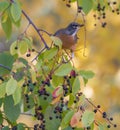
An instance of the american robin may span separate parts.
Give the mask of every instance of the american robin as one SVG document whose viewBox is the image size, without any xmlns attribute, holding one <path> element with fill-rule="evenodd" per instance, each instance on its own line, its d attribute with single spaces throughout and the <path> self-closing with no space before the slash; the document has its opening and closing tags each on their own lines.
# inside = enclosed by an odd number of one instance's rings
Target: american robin
<svg viewBox="0 0 120 130">
<path fill-rule="evenodd" d="M 57 32 L 53 35 L 60 38 L 62 42 L 62 48 L 64 49 L 68 49 L 72 51 L 72 53 L 75 49 L 75 48 L 77 41 L 78 38 L 77 35 L 78 30 L 83 26 L 85 25 L 77 23 L 75 22 L 70 23 L 66 28 L 61 29 L 57 31 L 55 31 Z"/>
</svg>

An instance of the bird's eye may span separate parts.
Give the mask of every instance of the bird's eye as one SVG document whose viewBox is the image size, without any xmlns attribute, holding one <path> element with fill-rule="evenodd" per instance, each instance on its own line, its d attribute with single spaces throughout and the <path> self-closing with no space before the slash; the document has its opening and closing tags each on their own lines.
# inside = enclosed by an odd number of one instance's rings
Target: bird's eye
<svg viewBox="0 0 120 130">
<path fill-rule="evenodd" d="M 75 24 L 71 26 L 75 29 L 77 28 L 77 25 L 76 26 Z"/>
</svg>

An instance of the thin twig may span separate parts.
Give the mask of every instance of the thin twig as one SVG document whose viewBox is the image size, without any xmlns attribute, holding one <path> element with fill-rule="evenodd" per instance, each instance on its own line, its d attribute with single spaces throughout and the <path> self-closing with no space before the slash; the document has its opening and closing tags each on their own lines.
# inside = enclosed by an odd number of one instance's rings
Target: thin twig
<svg viewBox="0 0 120 130">
<path fill-rule="evenodd" d="M 82 11 L 81 10 L 82 19 L 83 17 L 84 27 L 84 31 L 85 35 L 84 38 L 84 49 L 83 56 L 87 56 L 85 54 L 85 50 L 87 46 L 86 43 L 86 34 L 87 36 L 86 31 L 86 21 L 84 16 L 85 16 L 84 12 Z"/>
<path fill-rule="evenodd" d="M 29 113 L 20 113 L 21 115 L 32 116 L 33 118 L 33 115 Z"/>
<path fill-rule="evenodd" d="M 104 113 L 102 111 L 98 109 L 98 107 L 93 104 L 88 98 L 85 98 L 88 102 L 89 103 L 95 108 L 98 110 L 96 111 L 98 111 L 102 114 Z M 105 119 L 112 125 L 115 125 L 109 120 L 110 119 L 106 117 Z"/>
<path fill-rule="evenodd" d="M 39 52 L 38 53 L 36 56 L 31 62 L 35 61 L 38 57 L 46 48 L 45 47 Z"/>
<path fill-rule="evenodd" d="M 86 43 L 86 34 L 87 36 L 86 31 L 86 24 L 85 15 L 82 9 L 81 9 L 80 13 L 82 16 L 84 24 L 84 30 L 85 34 L 84 39 L 84 47 L 83 56 L 87 56 L 85 54 L 85 50 L 87 46 Z M 78 9 L 79 5 L 78 0 L 77 1 L 77 13 L 75 19 L 76 20 L 78 16 L 78 11 L 79 13 Z"/>
<path fill-rule="evenodd" d="M 5 66 L 2 64 L 0 64 L 0 68 L 1 67 L 9 71 L 11 71 L 11 69 L 9 67 Z"/>
<path fill-rule="evenodd" d="M 53 35 L 48 32 L 42 29 L 40 29 L 38 30 L 45 33 L 49 36 L 51 36 Z"/>
<path fill-rule="evenodd" d="M 26 28 L 22 34 L 25 34 L 27 31 L 30 25 L 30 24 L 29 22 Z"/>
<path fill-rule="evenodd" d="M 44 44 L 46 49 L 48 49 L 49 48 L 46 43 L 44 39 L 40 33 L 40 30 L 39 32 L 40 29 L 39 30 L 30 18 L 23 9 L 22 12 L 22 13 L 33 27 L 38 34 Z"/>
<path fill-rule="evenodd" d="M 48 49 L 50 48 L 47 46 L 47 44 L 44 39 L 40 33 L 40 30 L 39 32 L 40 29 L 39 30 L 30 18 L 23 9 L 22 11 L 22 14 L 25 16 L 29 23 L 30 24 L 31 24 L 41 39 L 44 44 L 45 48 Z M 11 3 L 14 3 L 14 0 L 10 0 Z"/>
<path fill-rule="evenodd" d="M 26 33 L 30 25 L 30 22 L 25 29 L 20 35 L 17 39 L 20 40 L 21 40 L 21 39 Z"/>
</svg>

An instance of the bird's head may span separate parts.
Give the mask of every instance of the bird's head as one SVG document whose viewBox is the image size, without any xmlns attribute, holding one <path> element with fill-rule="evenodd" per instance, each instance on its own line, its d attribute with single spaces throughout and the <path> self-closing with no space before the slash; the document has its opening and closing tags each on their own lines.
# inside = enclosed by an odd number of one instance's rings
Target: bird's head
<svg viewBox="0 0 120 130">
<path fill-rule="evenodd" d="M 84 24 L 80 24 L 75 22 L 73 22 L 69 24 L 66 29 L 67 33 L 69 33 L 69 35 L 76 35 L 77 31 L 82 27 L 85 25 Z"/>
</svg>

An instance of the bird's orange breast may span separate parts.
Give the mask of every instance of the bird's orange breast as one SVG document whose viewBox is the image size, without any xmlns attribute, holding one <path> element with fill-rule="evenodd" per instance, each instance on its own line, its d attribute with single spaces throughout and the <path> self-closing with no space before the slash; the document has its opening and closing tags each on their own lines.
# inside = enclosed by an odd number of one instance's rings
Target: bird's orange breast
<svg viewBox="0 0 120 130">
<path fill-rule="evenodd" d="M 73 36 L 72 36 L 65 34 L 61 34 L 61 33 L 58 35 L 56 36 L 59 37 L 61 39 L 62 43 L 62 44 L 63 49 L 67 49 L 74 50 L 72 49 L 73 47 L 76 43 L 76 41 Z"/>
</svg>

